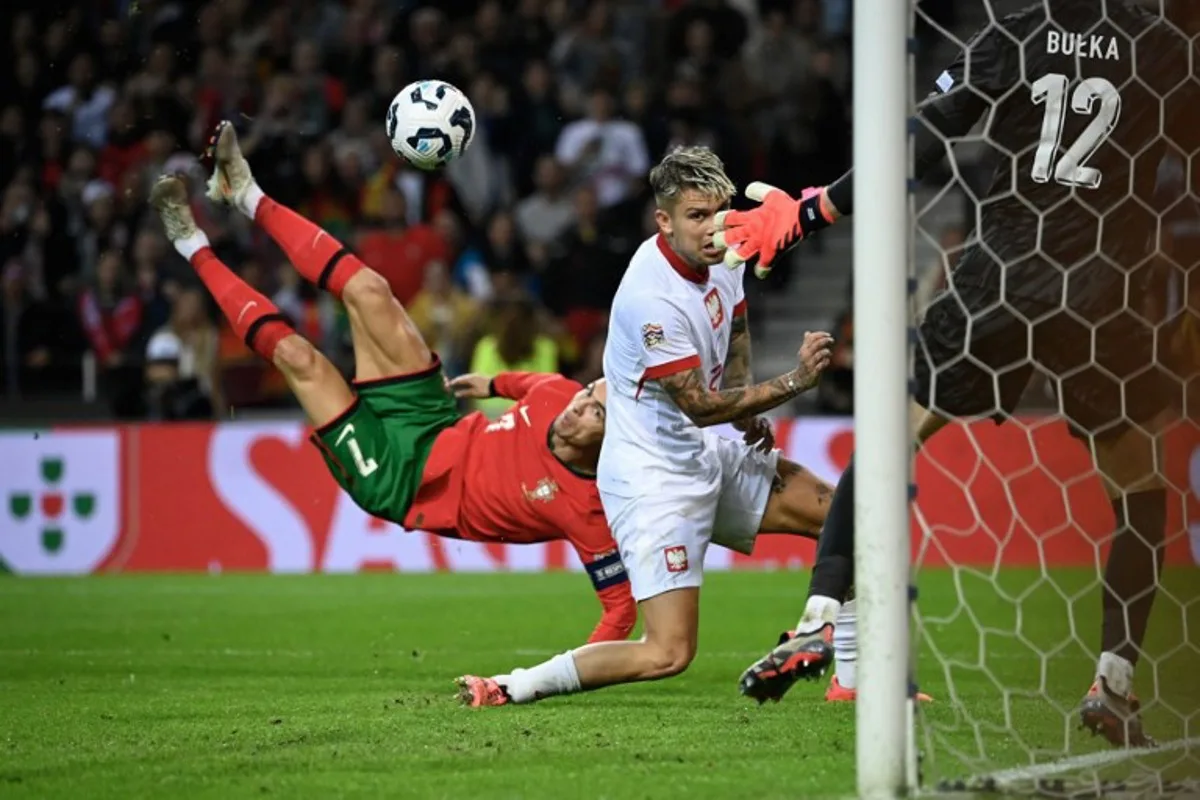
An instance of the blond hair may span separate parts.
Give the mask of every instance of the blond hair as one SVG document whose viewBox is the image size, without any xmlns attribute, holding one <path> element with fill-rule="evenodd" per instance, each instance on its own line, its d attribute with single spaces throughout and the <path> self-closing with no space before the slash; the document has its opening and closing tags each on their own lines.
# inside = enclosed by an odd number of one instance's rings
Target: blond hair
<svg viewBox="0 0 1200 800">
<path fill-rule="evenodd" d="M 687 189 L 692 189 L 708 197 L 716 198 L 723 202 L 735 195 L 735 187 L 726 174 L 722 160 L 708 147 L 697 146 L 677 147 L 665 156 L 661 162 L 650 171 L 649 180 L 658 207 L 665 208 L 673 205 Z"/>
</svg>

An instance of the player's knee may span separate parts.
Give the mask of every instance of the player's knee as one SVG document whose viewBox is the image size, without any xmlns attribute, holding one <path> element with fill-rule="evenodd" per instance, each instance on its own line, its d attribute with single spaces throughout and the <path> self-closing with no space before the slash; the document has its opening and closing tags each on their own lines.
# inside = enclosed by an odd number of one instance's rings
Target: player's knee
<svg viewBox="0 0 1200 800">
<path fill-rule="evenodd" d="M 283 371 L 302 380 L 314 379 L 319 369 L 320 359 L 315 347 L 311 343 L 299 336 L 289 336 L 281 341 L 277 346 L 274 353 L 274 363 Z"/>
<path fill-rule="evenodd" d="M 373 310 L 390 306 L 395 300 L 390 286 L 385 278 L 377 272 L 364 266 L 358 270 L 354 276 L 346 285 L 343 295 L 343 300 L 348 308 L 363 313 L 369 313 Z"/>
<path fill-rule="evenodd" d="M 655 678 L 665 678 L 678 675 L 685 671 L 694 658 L 696 650 L 696 643 L 683 639 L 673 639 L 668 641 L 658 642 L 651 640 L 647 641 L 648 649 L 648 666 L 651 676 Z"/>
</svg>

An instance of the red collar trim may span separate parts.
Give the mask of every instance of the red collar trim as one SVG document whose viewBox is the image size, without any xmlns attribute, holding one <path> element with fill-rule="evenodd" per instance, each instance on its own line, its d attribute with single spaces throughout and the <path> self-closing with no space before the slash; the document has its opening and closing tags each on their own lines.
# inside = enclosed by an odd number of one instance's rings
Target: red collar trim
<svg viewBox="0 0 1200 800">
<path fill-rule="evenodd" d="M 707 268 L 701 273 L 685 262 L 679 254 L 674 251 L 663 235 L 659 233 L 656 239 L 658 248 L 671 267 L 682 277 L 691 282 L 701 285 L 708 283 L 709 274 Z"/>
</svg>

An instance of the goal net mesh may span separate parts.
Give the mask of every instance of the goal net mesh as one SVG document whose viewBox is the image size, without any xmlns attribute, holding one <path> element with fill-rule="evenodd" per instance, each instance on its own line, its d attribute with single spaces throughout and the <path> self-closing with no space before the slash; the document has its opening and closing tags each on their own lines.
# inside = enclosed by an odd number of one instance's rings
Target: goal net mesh
<svg viewBox="0 0 1200 800">
<path fill-rule="evenodd" d="M 1200 796 L 1200 545 L 1200 435 L 1192 423 L 1200 404 L 1197 390 L 1158 435 L 1158 473 L 1168 488 L 1165 564 L 1134 682 L 1146 731 L 1160 743 L 1156 749 L 1119 749 L 1081 727 L 1079 708 L 1095 677 L 1100 649 L 1105 567 L 1116 523 L 1112 503 L 1085 443 L 1071 435 L 1061 415 L 1057 380 L 1036 368 L 1013 418 L 997 426 L 991 419 L 956 423 L 941 432 L 918 454 L 915 472 L 919 493 L 914 512 L 914 668 L 917 687 L 934 701 L 919 704 L 916 732 L 923 791 L 989 791 L 1070 796 Z M 942 287 L 964 251 L 979 244 L 975 233 L 997 160 L 1029 158 L 1039 146 L 1051 160 L 1042 168 L 1052 170 L 1072 143 L 1031 141 L 1026 153 L 1004 151 L 981 122 L 966 138 L 953 142 L 953 155 L 915 190 L 913 209 L 913 311 L 916 318 Z M 1177 194 L 1157 211 L 1161 231 L 1142 279 L 1126 296 L 1126 306 L 1165 340 L 1196 346 L 1188 305 L 1200 310 L 1200 279 L 1188 280 L 1188 268 L 1200 258 L 1200 216 L 1189 193 L 1200 165 L 1181 145 L 1159 163 L 1159 188 Z M 976 0 L 936 4 L 911 0 L 920 55 L 915 59 L 913 102 L 921 101 L 977 30 L 1030 3 Z M 1086 76 L 1088 61 L 1080 56 L 1078 74 L 1067 77 L 1065 105 L 1047 101 L 1045 82 L 1030 74 L 1014 90 L 1047 112 L 1103 114 L 1100 105 L 1071 105 L 1069 91 Z M 1042 139 L 1063 129 L 1052 120 L 1043 126 Z M 1054 226 L 1043 218 L 1043 241 L 1055 236 Z M 1142 113 L 1128 104 L 1120 113 Z M 938 7 L 953 9 L 951 21 Z"/>
</svg>

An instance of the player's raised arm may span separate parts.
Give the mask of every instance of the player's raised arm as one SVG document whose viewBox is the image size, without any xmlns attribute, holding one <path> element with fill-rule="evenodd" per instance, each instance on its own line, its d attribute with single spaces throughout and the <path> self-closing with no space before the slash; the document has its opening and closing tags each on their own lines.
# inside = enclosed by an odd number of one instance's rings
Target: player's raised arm
<svg viewBox="0 0 1200 800">
<path fill-rule="evenodd" d="M 697 366 L 657 378 L 659 384 L 685 414 L 700 428 L 734 421 L 763 413 L 776 407 L 816 385 L 820 375 L 829 363 L 833 338 L 825 332 L 813 333 L 805 334 L 805 340 L 798 354 L 798 367 L 771 380 L 756 385 L 732 387 L 719 390 L 712 390 L 702 371 Z"/>
<path fill-rule="evenodd" d="M 639 382 L 639 393 L 651 380 L 667 393 L 678 408 L 699 428 L 741 420 L 770 410 L 816 385 L 819 375 L 829 365 L 832 339 L 828 333 L 807 333 L 800 351 L 797 368 L 762 384 L 731 386 L 722 390 L 716 387 L 729 385 L 725 370 L 733 351 L 734 335 L 731 322 L 730 346 L 725 364 L 717 364 L 708 375 L 702 367 L 702 360 L 691 335 L 686 312 L 674 301 L 646 295 L 631 302 L 627 314 L 620 322 L 640 331 L 639 356 L 644 369 Z M 745 371 L 748 377 L 748 347 Z M 743 343 L 748 346 L 748 329 Z"/>
<path fill-rule="evenodd" d="M 995 25 L 990 25 L 975 34 L 960 55 L 935 81 L 935 88 L 916 110 L 917 124 L 914 136 L 914 175 L 919 181 L 946 157 L 950 141 L 964 137 L 988 110 L 992 103 L 1002 97 L 1019 75 L 1019 53 L 1013 40 L 1002 31 L 1011 20 L 1002 20 Z M 853 213 L 853 173 L 852 169 L 824 189 L 824 196 L 834 220 Z"/>
<path fill-rule="evenodd" d="M 917 107 L 914 141 L 914 175 L 919 181 L 948 155 L 950 142 L 966 135 L 994 103 L 1021 78 L 1019 39 L 1005 31 L 1022 25 L 1021 15 L 1014 15 L 978 31 L 959 56 L 935 81 L 935 90 Z M 718 217 L 714 243 L 727 248 L 725 262 L 736 267 L 757 255 L 756 275 L 764 278 L 778 256 L 800 241 L 854 212 L 853 168 L 826 187 L 809 187 L 797 198 L 767 184 L 755 181 L 746 188 L 746 196 L 762 204 L 748 211 L 725 211 Z"/>
</svg>

